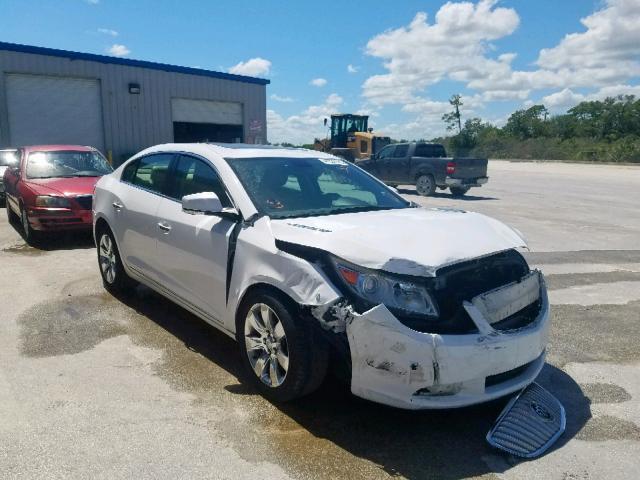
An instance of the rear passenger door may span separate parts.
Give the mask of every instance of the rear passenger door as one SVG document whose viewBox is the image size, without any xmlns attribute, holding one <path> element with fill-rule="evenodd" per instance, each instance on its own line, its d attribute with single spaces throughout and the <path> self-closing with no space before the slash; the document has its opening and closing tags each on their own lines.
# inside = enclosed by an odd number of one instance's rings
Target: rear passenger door
<svg viewBox="0 0 640 480">
<path fill-rule="evenodd" d="M 110 218 L 118 243 L 121 255 L 127 266 L 151 280 L 158 281 L 160 274 L 156 260 L 156 252 L 157 224 L 156 215 L 162 199 L 167 192 L 167 181 L 174 157 L 174 153 L 158 153 L 148 155 L 137 159 L 125 167 L 118 188 L 114 189 L 111 207 L 114 211 Z"/>
<path fill-rule="evenodd" d="M 218 323 L 223 322 L 223 314 L 226 307 L 227 261 L 229 238 L 235 225 L 233 221 L 216 216 L 185 213 L 182 209 L 181 200 L 185 195 L 206 192 L 216 192 L 224 207 L 232 207 L 232 202 L 218 174 L 209 161 L 186 154 L 180 155 L 172 175 L 169 197 L 161 200 L 157 215 L 157 261 L 160 267 L 162 285 L 188 303 L 196 313 Z"/>
</svg>

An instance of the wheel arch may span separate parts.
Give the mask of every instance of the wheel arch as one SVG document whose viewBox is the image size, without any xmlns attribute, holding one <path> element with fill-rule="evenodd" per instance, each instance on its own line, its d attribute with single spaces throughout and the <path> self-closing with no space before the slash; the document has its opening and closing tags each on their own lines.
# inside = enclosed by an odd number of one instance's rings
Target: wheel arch
<svg viewBox="0 0 640 480">
<path fill-rule="evenodd" d="M 233 317 L 234 321 L 234 329 L 239 319 L 239 314 L 242 309 L 247 298 L 256 292 L 262 292 L 271 294 L 278 297 L 290 306 L 299 309 L 302 307 L 293 297 L 283 290 L 272 284 L 261 281 L 248 286 L 240 296 L 237 303 Z"/>
<path fill-rule="evenodd" d="M 425 169 L 420 169 L 414 176 L 414 181 L 417 181 L 421 176 L 428 175 L 434 178 L 434 183 L 435 181 L 435 174 L 433 170 Z"/>
</svg>

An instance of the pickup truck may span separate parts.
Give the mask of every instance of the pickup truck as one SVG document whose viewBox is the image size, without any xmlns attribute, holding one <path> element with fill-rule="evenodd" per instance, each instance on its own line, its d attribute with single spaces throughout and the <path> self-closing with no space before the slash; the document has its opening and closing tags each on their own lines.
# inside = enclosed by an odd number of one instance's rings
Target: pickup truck
<svg viewBox="0 0 640 480">
<path fill-rule="evenodd" d="M 478 187 L 488 182 L 487 171 L 487 159 L 471 158 L 458 158 L 448 157 L 444 146 L 439 144 L 411 142 L 413 143 L 398 143 L 387 146 L 371 158 L 357 162 L 357 165 L 380 179 L 389 185 L 415 185 L 418 193 L 424 196 L 431 196 L 437 188 L 444 189 L 449 188 L 453 196 L 462 196 L 472 187 Z"/>
</svg>

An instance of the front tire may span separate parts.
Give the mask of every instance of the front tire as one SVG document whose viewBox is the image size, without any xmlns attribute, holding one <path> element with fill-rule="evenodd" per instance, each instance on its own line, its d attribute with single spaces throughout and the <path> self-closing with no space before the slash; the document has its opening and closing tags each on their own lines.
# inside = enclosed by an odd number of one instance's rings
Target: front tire
<svg viewBox="0 0 640 480">
<path fill-rule="evenodd" d="M 436 185 L 435 180 L 433 176 L 429 174 L 419 176 L 416 180 L 416 189 L 418 194 L 422 196 L 429 196 L 433 195 L 436 189 Z"/>
<path fill-rule="evenodd" d="M 317 389 L 325 378 L 328 362 L 328 346 L 313 330 L 310 324 L 300 317 L 299 310 L 292 301 L 283 295 L 266 290 L 258 290 L 249 294 L 238 310 L 236 325 L 236 337 L 239 345 L 240 353 L 251 383 L 266 397 L 277 402 L 286 402 L 306 395 Z"/>
<path fill-rule="evenodd" d="M 17 215 L 14 213 L 8 201 L 6 199 L 5 202 L 5 206 L 7 218 L 8 223 L 12 225 L 16 223 L 18 219 Z"/>
<path fill-rule="evenodd" d="M 123 292 L 135 286 L 134 282 L 126 273 L 124 269 L 116 242 L 111 231 L 107 228 L 103 228 L 97 235 L 98 240 L 97 243 L 98 265 L 105 289 L 114 294 Z"/>
<path fill-rule="evenodd" d="M 36 243 L 39 239 L 39 232 L 36 232 L 32 227 L 29 221 L 27 210 L 23 205 L 21 208 L 20 217 L 24 238 L 29 245 Z"/>
<path fill-rule="evenodd" d="M 465 195 L 469 190 L 471 188 L 467 187 L 450 187 L 451 194 L 455 197 L 461 197 Z"/>
</svg>

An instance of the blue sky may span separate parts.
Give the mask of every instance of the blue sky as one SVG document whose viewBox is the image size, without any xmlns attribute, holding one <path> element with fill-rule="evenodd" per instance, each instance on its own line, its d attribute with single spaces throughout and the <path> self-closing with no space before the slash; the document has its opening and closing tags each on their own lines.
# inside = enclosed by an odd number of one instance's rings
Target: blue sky
<svg viewBox="0 0 640 480">
<path fill-rule="evenodd" d="M 453 93 L 462 93 L 465 104 L 462 114 L 502 123 L 512 110 L 543 101 L 553 112 L 562 112 L 581 100 L 617 93 L 639 93 L 640 0 L 492 0 L 460 1 L 370 0 L 365 4 L 326 0 L 319 2 L 253 0 L 181 1 L 62 0 L 54 1 L 0 0 L 4 20 L 0 40 L 4 41 L 103 54 L 268 77 L 268 121 L 271 141 L 311 142 L 314 136 L 322 135 L 322 118 L 335 111 L 371 113 L 373 126 L 397 138 L 431 138 L 443 133 L 442 114 L 448 108 L 446 100 Z"/>
</svg>

